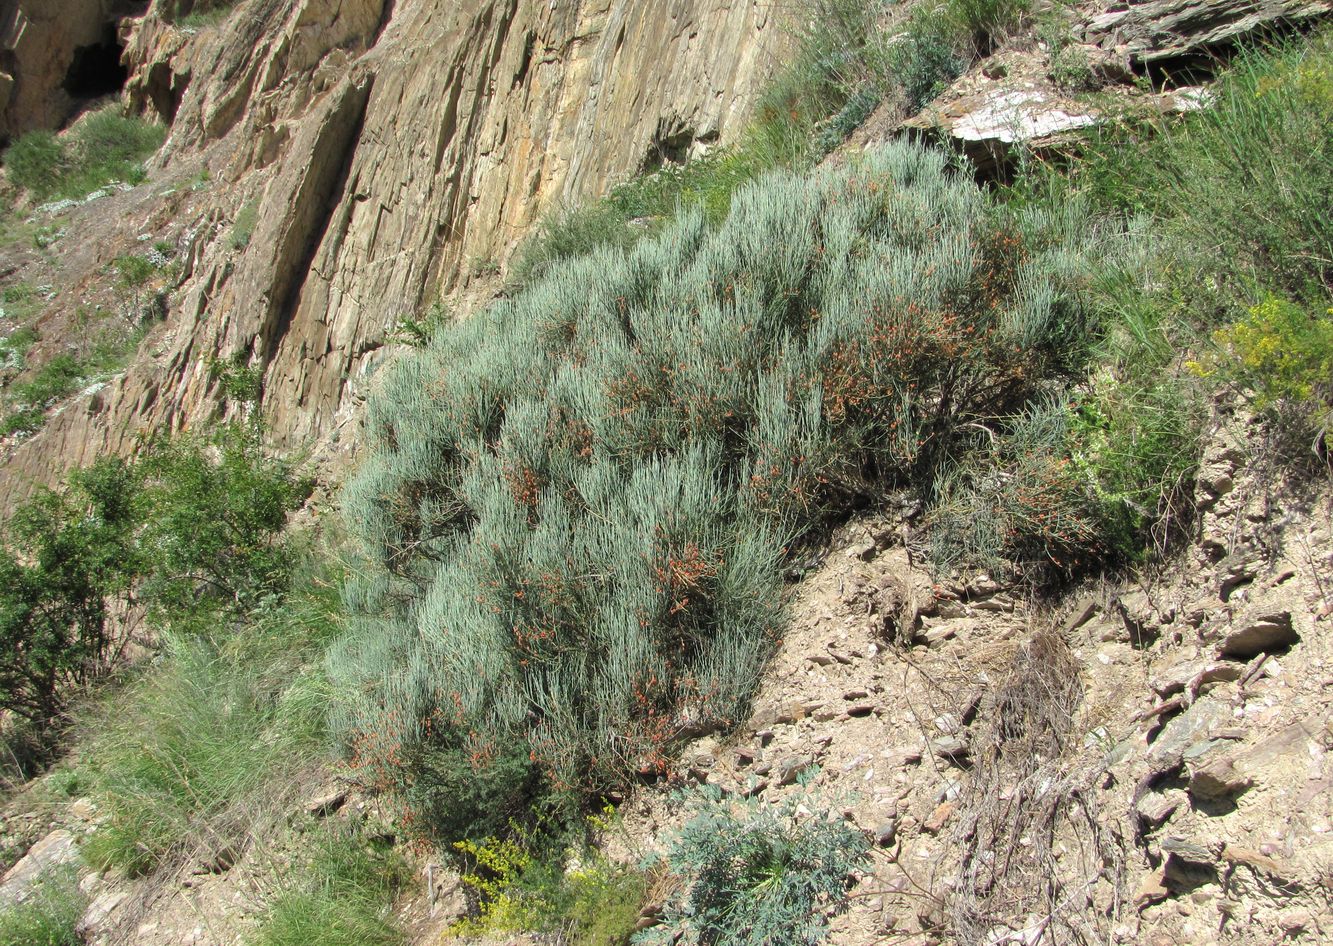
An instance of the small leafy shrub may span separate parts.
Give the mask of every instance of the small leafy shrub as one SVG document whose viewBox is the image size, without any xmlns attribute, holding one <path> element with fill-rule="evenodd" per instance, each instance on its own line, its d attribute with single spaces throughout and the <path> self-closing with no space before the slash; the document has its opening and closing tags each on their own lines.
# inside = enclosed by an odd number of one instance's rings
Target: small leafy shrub
<svg viewBox="0 0 1333 946">
<path fill-rule="evenodd" d="M 441 302 L 435 301 L 422 312 L 402 317 L 391 336 L 394 340 L 413 347 L 420 348 L 428 344 L 431 336 L 437 328 L 449 320 L 450 314 Z"/>
<path fill-rule="evenodd" d="M 138 542 L 146 563 L 139 594 L 162 623 L 181 631 L 193 628 L 203 633 L 216 626 L 217 616 L 242 616 L 264 599 L 287 589 L 292 565 L 282 535 L 288 516 L 308 497 L 312 484 L 295 476 L 289 464 L 271 455 L 263 445 L 260 428 L 246 422 L 225 425 L 207 436 L 184 434 L 155 446 L 144 454 L 139 463 L 146 482 L 147 511 Z"/>
<path fill-rule="evenodd" d="M 538 278 L 560 261 L 581 255 L 603 246 L 628 247 L 640 236 L 630 226 L 624 213 L 610 202 L 597 202 L 581 208 L 559 208 L 544 217 L 533 235 L 528 238 L 520 249 L 511 278 L 514 286 L 522 286 Z"/>
<path fill-rule="evenodd" d="M 1236 383 L 1253 393 L 1256 408 L 1272 413 L 1288 431 L 1301 436 L 1316 431 L 1316 443 L 1326 433 L 1333 418 L 1333 307 L 1320 316 L 1289 300 L 1271 297 L 1251 308 L 1246 318 L 1213 334 L 1222 354 L 1208 367 L 1196 362 L 1191 365 L 1198 374 L 1214 374 Z"/>
<path fill-rule="evenodd" d="M 1248 318 L 1214 334 L 1214 339 L 1230 357 L 1230 365 L 1239 377 L 1256 392 L 1258 407 L 1266 407 L 1283 400 L 1300 403 L 1312 403 L 1327 409 L 1333 390 L 1333 308 L 1322 316 L 1315 316 L 1301 306 L 1277 297 L 1271 297 L 1249 310 Z"/>
<path fill-rule="evenodd" d="M 869 846 L 864 835 L 808 797 L 797 796 L 777 806 L 726 799 L 710 785 L 691 798 L 697 814 L 679 834 L 666 856 L 666 867 L 684 881 L 681 892 L 664 906 L 663 924 L 634 938 L 642 946 L 683 941 L 708 946 L 770 946 L 775 943 L 812 945 L 821 942 L 828 933 L 828 917 L 845 909 L 851 872 L 867 865 Z"/>
<path fill-rule="evenodd" d="M 862 125 L 880 102 L 880 95 L 872 86 L 866 86 L 853 93 L 844 106 L 820 128 L 815 148 L 821 153 L 829 153 L 838 147 L 858 128 Z"/>
<path fill-rule="evenodd" d="M 0 942 L 8 946 L 79 946 L 83 941 L 76 928 L 88 903 L 86 895 L 79 888 L 77 871 L 71 867 L 61 867 L 49 871 L 38 881 L 35 891 L 22 903 L 0 908 Z"/>
<path fill-rule="evenodd" d="M 1052 51 L 1049 61 L 1048 73 L 1054 83 L 1063 90 L 1070 92 L 1086 92 L 1096 90 L 1101 84 L 1092 69 L 1091 63 L 1085 51 L 1077 46 L 1066 45 Z"/>
<path fill-rule="evenodd" d="M 69 690 L 106 672 L 112 659 L 114 643 L 108 609 L 111 598 L 126 593 L 137 567 L 131 536 L 136 516 L 134 486 L 121 465 L 107 460 L 75 474 L 65 491 L 45 490 L 15 511 L 7 525 L 0 560 L 0 707 L 38 723 L 59 715 Z"/>
<path fill-rule="evenodd" d="M 242 250 L 248 246 L 252 237 L 257 221 L 259 206 L 258 200 L 249 200 L 242 206 L 233 222 L 229 239 L 229 243 L 233 250 Z"/>
<path fill-rule="evenodd" d="M 249 364 L 247 356 L 242 352 L 230 359 L 211 359 L 208 363 L 210 379 L 216 382 L 223 398 L 228 402 L 247 404 L 257 404 L 262 400 L 263 386 L 263 370 L 261 366 Z"/>
<path fill-rule="evenodd" d="M 930 483 L 945 460 L 970 443 L 975 426 L 1011 417 L 1080 362 L 1089 313 L 1081 297 L 1090 270 L 1114 254 L 1098 244 L 1077 208 L 1001 213 L 941 156 L 903 143 L 806 178 L 780 172 L 741 189 L 716 230 L 696 209 L 624 252 L 606 250 L 561 264 L 530 289 L 467 321 L 440 327 L 427 346 L 395 365 L 369 412 L 366 459 L 343 493 L 344 515 L 364 561 L 347 592 L 357 624 L 331 655 L 330 671 L 345 699 L 335 712 L 353 759 L 372 770 L 439 771 L 461 757 L 455 785 L 494 777 L 518 791 L 591 793 L 664 768 L 678 736 L 738 720 L 782 619 L 777 591 L 784 549 L 793 538 L 885 489 Z M 473 795 L 435 801 L 464 820 L 478 816 Z M 492 798 L 486 810 L 527 802 Z"/>
<path fill-rule="evenodd" d="M 310 488 L 262 449 L 255 428 L 227 427 L 210 439 L 189 436 L 149 447 L 137 462 L 106 458 L 74 473 L 62 490 L 45 489 L 17 509 L 6 525 L 0 562 L 0 706 L 34 721 L 49 721 L 60 713 L 70 690 L 107 672 L 124 641 L 112 636 L 111 611 L 145 603 L 163 627 L 218 635 L 220 617 L 236 617 L 286 589 L 292 566 L 288 548 L 279 538 L 289 512 L 303 501 Z"/>
<path fill-rule="evenodd" d="M 251 941 L 255 946 L 398 946 L 408 940 L 388 915 L 394 899 L 411 877 L 406 866 L 394 851 L 360 835 L 356 830 L 330 830 L 315 839 L 312 852 L 295 869 L 287 887 L 270 903 Z"/>
<path fill-rule="evenodd" d="M 478 902 L 478 915 L 457 924 L 453 932 L 466 935 L 527 931 L 557 934 L 571 946 L 627 946 L 648 892 L 643 874 L 626 866 L 614 864 L 592 848 L 581 844 L 575 857 L 573 849 L 561 846 L 558 838 L 511 821 L 505 838 L 490 837 L 456 842 L 453 846 L 463 862 L 462 880 Z"/>
<path fill-rule="evenodd" d="M 1067 573 L 1082 565 L 1101 560 L 1105 553 L 1095 500 L 1070 458 L 1069 418 L 1062 405 L 1045 403 L 1016 418 L 995 444 L 977 442 L 978 449 L 936 481 L 936 495 L 928 515 L 933 559 L 939 567 L 972 566 L 1004 573 L 1015 567 L 1029 577 L 1043 577 L 1048 570 Z"/>
<path fill-rule="evenodd" d="M 958 36 L 949 19 L 937 10 L 918 5 L 913 11 L 908 21 L 905 33 L 889 46 L 886 53 L 888 75 L 901 94 L 906 112 L 916 113 L 945 89 L 949 83 L 962 74 L 968 62 L 959 48 Z"/>
</svg>

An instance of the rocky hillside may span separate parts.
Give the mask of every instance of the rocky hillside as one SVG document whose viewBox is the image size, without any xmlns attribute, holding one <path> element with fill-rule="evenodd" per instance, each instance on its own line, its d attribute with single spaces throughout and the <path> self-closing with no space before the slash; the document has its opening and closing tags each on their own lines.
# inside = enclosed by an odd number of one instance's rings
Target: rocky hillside
<svg viewBox="0 0 1333 946">
<path fill-rule="evenodd" d="M 15 448 L 5 466 L 6 495 L 107 450 L 127 449 L 137 430 L 177 426 L 212 415 L 220 398 L 205 363 L 235 359 L 262 371 L 272 433 L 283 443 L 334 443 L 347 428 L 395 325 L 442 297 L 488 296 L 519 239 L 550 209 L 597 195 L 614 182 L 736 136 L 785 39 L 766 3 L 439 3 L 428 0 L 244 0 L 222 20 L 197 28 L 165 21 L 167 6 L 92 1 L 53 20 L 47 3 L 17 3 L 11 41 L 18 53 L 10 127 L 23 130 L 62 115 L 64 77 L 89 38 L 71 32 L 70 21 L 105 22 L 123 49 L 124 93 L 132 107 L 168 125 L 169 139 L 150 165 L 150 183 L 80 205 L 33 210 L 38 224 L 63 234 L 47 254 L 14 247 L 4 267 L 9 279 L 48 287 L 43 334 L 57 340 L 79 307 L 93 303 L 109 263 L 147 243 L 169 243 L 183 269 L 165 293 L 167 316 L 127 373 L 65 407 L 37 436 Z"/>
<path fill-rule="evenodd" d="M 411 943 L 1011 946 L 1317 943 L 1333 939 L 1333 499 L 1329 478 L 1333 320 L 1330 0 L 860 3 L 703 0 L 0 0 L 0 187 L 0 642 L 0 777 L 0 946 L 406 946 Z"/>
</svg>

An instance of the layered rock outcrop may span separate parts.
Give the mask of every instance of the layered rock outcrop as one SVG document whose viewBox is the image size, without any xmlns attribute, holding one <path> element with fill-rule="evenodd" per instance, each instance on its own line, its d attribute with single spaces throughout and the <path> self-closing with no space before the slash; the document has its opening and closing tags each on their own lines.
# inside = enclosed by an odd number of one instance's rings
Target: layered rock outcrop
<svg viewBox="0 0 1333 946">
<path fill-rule="evenodd" d="M 144 13 L 148 0 L 3 0 L 0 4 L 0 141 L 33 129 L 59 127 L 78 105 L 80 100 L 113 91 L 122 79 L 116 75 L 118 55 L 115 25 L 122 16 Z"/>
<path fill-rule="evenodd" d="M 126 442 L 135 428 L 176 425 L 211 414 L 217 405 L 207 362 L 235 357 L 263 370 L 267 416 L 278 442 L 329 444 L 353 415 L 363 382 L 382 357 L 386 336 L 401 319 L 441 296 L 463 294 L 480 271 L 493 272 L 541 215 L 559 204 L 583 200 L 667 156 L 735 137 L 784 40 L 769 3 L 691 0 L 645 3 L 622 0 L 245 0 L 217 28 L 184 31 L 153 15 L 123 23 L 131 103 L 172 123 L 153 181 L 205 159 L 216 182 L 188 220 L 177 220 L 152 235 L 176 241 L 188 263 L 155 352 L 87 401 L 53 415 L 44 431 L 18 447 L 7 466 L 9 483 L 38 479 Z M 247 204 L 257 213 L 253 235 L 243 250 L 227 238 L 231 223 Z"/>
</svg>

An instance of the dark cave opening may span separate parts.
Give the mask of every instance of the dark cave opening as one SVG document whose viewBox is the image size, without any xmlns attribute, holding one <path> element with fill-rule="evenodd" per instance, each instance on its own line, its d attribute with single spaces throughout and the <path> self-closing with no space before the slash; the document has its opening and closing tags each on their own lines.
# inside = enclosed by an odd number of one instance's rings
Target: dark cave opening
<svg viewBox="0 0 1333 946">
<path fill-rule="evenodd" d="M 128 71 L 121 60 L 123 50 L 118 40 L 115 22 L 108 22 L 104 28 L 102 38 L 98 43 L 76 47 L 62 87 L 74 99 L 91 99 L 118 93 L 123 89 L 128 79 Z"/>
</svg>

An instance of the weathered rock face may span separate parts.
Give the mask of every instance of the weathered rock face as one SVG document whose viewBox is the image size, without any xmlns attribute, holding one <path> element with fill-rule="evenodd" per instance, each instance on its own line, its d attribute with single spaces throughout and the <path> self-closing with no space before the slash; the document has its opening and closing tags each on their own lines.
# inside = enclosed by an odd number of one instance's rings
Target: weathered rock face
<svg viewBox="0 0 1333 946">
<path fill-rule="evenodd" d="M 113 75 L 120 54 L 116 47 L 115 24 L 121 16 L 145 11 L 147 0 L 3 0 L 0 4 L 0 108 L 0 140 L 34 129 L 58 127 L 71 113 L 80 99 L 113 91 L 117 80 Z"/>
<path fill-rule="evenodd" d="M 1246 38 L 1258 30 L 1306 22 L 1329 14 L 1333 9 L 1329 0 L 1148 0 L 1127 3 L 1116 1 L 1106 4 L 1105 11 L 1089 18 L 1083 29 L 1087 41 L 1103 47 L 1123 47 L 1134 63 L 1144 65 L 1172 60 L 1184 56 L 1217 52 L 1220 48 Z"/>
<path fill-rule="evenodd" d="M 175 298 L 157 351 L 83 405 L 73 404 L 15 452 L 7 474 L 35 479 L 127 442 L 133 429 L 194 420 L 215 409 L 206 360 L 239 357 L 264 369 L 265 405 L 275 438 L 286 443 L 330 442 L 353 415 L 365 379 L 384 356 L 385 336 L 401 318 L 439 297 L 466 293 L 478 270 L 493 271 L 537 219 L 552 206 L 593 196 L 659 157 L 734 137 L 785 39 L 761 0 L 580 0 L 245 0 L 218 29 L 192 34 L 152 15 L 122 24 L 131 75 L 126 91 L 132 103 L 173 123 L 155 177 L 204 157 L 219 182 L 214 200 L 172 234 L 190 261 L 190 272 Z M 248 202 L 259 207 L 253 235 L 242 252 L 226 239 L 230 222 Z"/>
<path fill-rule="evenodd" d="M 1259 41 L 1282 30 L 1308 25 L 1333 11 L 1333 0 L 1103 0 L 1079 6 L 1079 20 L 1071 24 L 1065 56 L 1078 65 L 1080 87 L 1062 87 L 1055 65 L 1056 49 L 1019 43 L 988 58 L 957 81 L 918 114 L 889 127 L 890 131 L 943 136 L 971 159 L 981 175 L 999 176 L 1012 158 L 1016 142 L 1037 153 L 1064 147 L 1077 139 L 1081 131 L 1131 113 L 1172 115 L 1207 107 L 1210 93 L 1206 88 L 1182 85 L 1205 76 L 1241 43 Z M 1135 79 L 1148 72 L 1164 90 L 1144 92 Z M 1081 94 L 1096 89 L 1096 96 Z"/>
</svg>

